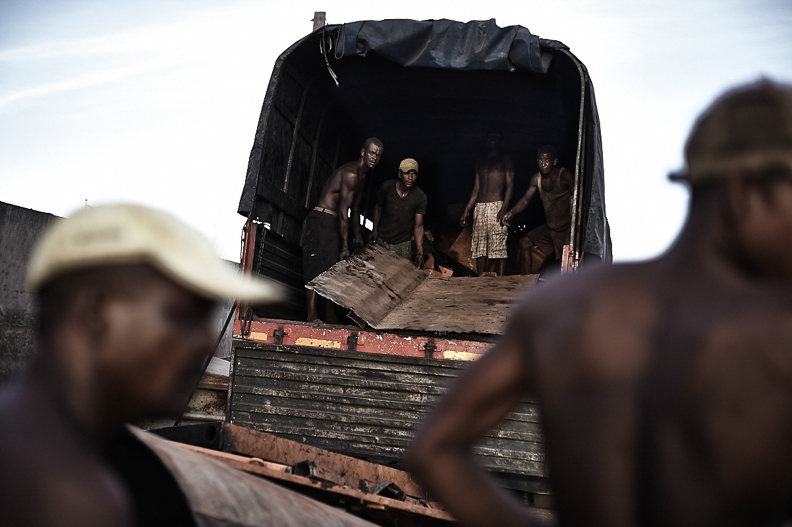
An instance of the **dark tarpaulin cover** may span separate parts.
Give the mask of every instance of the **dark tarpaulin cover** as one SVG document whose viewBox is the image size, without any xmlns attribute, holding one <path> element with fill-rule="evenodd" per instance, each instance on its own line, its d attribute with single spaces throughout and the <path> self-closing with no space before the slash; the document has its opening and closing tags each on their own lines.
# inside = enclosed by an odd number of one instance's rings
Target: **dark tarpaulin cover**
<svg viewBox="0 0 792 527">
<path fill-rule="evenodd" d="M 550 63 L 542 48 L 557 50 L 569 50 L 564 44 L 558 41 L 539 38 L 522 26 L 497 27 L 496 20 L 461 22 L 443 19 L 426 21 L 404 20 L 362 21 L 326 27 L 317 31 L 325 31 L 335 36 L 335 48 L 332 52 L 336 59 L 373 54 L 405 67 L 443 68 L 459 70 L 526 70 L 537 73 L 545 73 Z M 587 205 L 584 209 L 582 251 L 596 255 L 607 261 L 612 259 L 609 227 L 605 211 L 604 170 L 599 121 L 592 83 L 583 66 L 578 64 L 587 86 L 588 161 L 592 177 L 584 186 L 589 192 Z M 291 53 L 312 36 L 308 35 L 288 48 L 276 61 L 265 98 L 251 154 L 238 212 L 247 217 L 253 209 L 266 127 L 274 92 L 284 63 Z"/>
<path fill-rule="evenodd" d="M 341 28 L 337 39 L 336 58 L 351 56 L 365 57 L 371 53 L 406 67 L 446 68 L 461 70 L 507 70 L 522 69 L 544 74 L 549 66 L 541 60 L 540 39 L 521 26 L 498 27 L 494 19 L 462 23 L 443 19 L 431 21 L 397 20 L 373 21 L 363 21 L 345 24 Z"/>
</svg>

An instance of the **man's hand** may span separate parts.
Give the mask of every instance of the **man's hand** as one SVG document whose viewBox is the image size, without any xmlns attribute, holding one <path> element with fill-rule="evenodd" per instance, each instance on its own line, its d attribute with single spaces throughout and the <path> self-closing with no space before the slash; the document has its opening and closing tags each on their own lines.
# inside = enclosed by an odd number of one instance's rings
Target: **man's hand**
<svg viewBox="0 0 792 527">
<path fill-rule="evenodd" d="M 417 254 L 415 257 L 415 262 L 418 268 L 422 270 L 425 258 L 426 257 L 422 254 Z"/>
<path fill-rule="evenodd" d="M 464 227 L 465 226 L 467 225 L 467 218 L 469 214 L 469 210 L 467 209 L 466 209 L 461 217 L 460 222 L 460 226 Z"/>
<path fill-rule="evenodd" d="M 375 243 L 377 238 L 377 232 L 376 230 L 372 230 L 368 238 L 370 244 L 371 243 Z"/>
<path fill-rule="evenodd" d="M 355 240 L 353 246 L 353 253 L 356 253 L 362 250 L 365 246 L 365 244 L 361 241 L 363 240 Z"/>
<path fill-rule="evenodd" d="M 511 211 L 508 211 L 504 213 L 500 219 L 500 223 L 505 226 L 510 226 L 510 220 L 512 219 L 513 215 Z"/>
</svg>

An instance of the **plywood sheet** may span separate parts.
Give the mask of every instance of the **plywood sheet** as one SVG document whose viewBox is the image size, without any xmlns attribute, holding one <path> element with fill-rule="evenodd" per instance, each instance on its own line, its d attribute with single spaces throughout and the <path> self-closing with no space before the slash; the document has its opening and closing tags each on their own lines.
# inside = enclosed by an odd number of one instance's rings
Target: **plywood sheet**
<svg viewBox="0 0 792 527">
<path fill-rule="evenodd" d="M 476 260 L 472 256 L 472 251 L 471 247 L 472 243 L 472 227 L 468 225 L 463 228 L 463 229 L 449 250 L 448 255 L 453 259 L 462 265 L 470 269 L 474 272 L 477 272 L 476 265 Z"/>
<path fill-rule="evenodd" d="M 377 325 L 375 329 L 399 329 L 467 333 L 500 334 L 511 309 L 523 291 L 534 285 L 538 275 L 516 275 L 503 277 L 430 277 L 415 289 Z"/>
<path fill-rule="evenodd" d="M 380 321 L 393 309 L 401 303 L 402 299 L 426 279 L 425 274 L 410 261 L 382 247 L 370 245 L 348 259 L 337 263 L 305 286 L 341 306 L 351 309 L 362 319 L 376 329 Z"/>
</svg>

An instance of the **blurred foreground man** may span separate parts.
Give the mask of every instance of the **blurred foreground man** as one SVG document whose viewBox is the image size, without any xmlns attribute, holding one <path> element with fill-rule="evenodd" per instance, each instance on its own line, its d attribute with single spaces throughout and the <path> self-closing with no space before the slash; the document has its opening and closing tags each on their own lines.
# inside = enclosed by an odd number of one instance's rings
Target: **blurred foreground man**
<svg viewBox="0 0 792 527">
<path fill-rule="evenodd" d="M 645 263 L 598 267 L 531 292 L 513 317 L 502 340 L 461 378 L 424 426 L 406 461 L 429 492 L 467 525 L 539 525 L 543 523 L 507 495 L 476 462 L 470 447 L 479 435 L 497 425 L 522 398 L 533 397 L 541 406 L 551 481 L 557 497 L 558 519 L 563 526 L 761 526 L 786 524 L 792 516 L 792 89 L 765 82 L 729 93 L 700 117 L 686 147 L 686 180 L 692 189 L 689 221 L 672 249 L 662 258 Z"/>
<path fill-rule="evenodd" d="M 28 370 L 0 396 L 0 524 L 11 526 L 131 526 L 135 513 L 128 491 L 100 453 L 126 422 L 176 414 L 195 388 L 203 365 L 213 352 L 216 338 L 211 321 L 216 302 L 234 298 L 257 304 L 275 301 L 281 294 L 272 284 L 242 276 L 215 256 L 208 241 L 167 214 L 138 206 L 119 205 L 84 209 L 65 220 L 58 220 L 44 233 L 32 255 L 28 271 L 29 290 L 36 296 L 38 307 L 40 352 Z"/>
</svg>

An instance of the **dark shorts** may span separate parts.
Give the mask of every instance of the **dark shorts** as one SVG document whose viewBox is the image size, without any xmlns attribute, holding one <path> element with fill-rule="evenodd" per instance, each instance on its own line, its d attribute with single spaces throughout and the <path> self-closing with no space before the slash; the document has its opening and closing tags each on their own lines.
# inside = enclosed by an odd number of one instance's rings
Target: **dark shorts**
<svg viewBox="0 0 792 527">
<path fill-rule="evenodd" d="M 303 260 L 303 271 L 304 285 L 309 282 L 339 261 L 340 241 L 337 217 L 327 213 L 311 210 L 304 221 L 302 246 Z"/>
<path fill-rule="evenodd" d="M 569 243 L 569 237 L 571 228 L 571 224 L 567 226 L 564 230 L 558 231 L 549 228 L 547 224 L 532 230 L 525 236 L 547 256 L 554 255 L 557 260 L 562 258 L 563 254 L 563 246 Z"/>
</svg>

